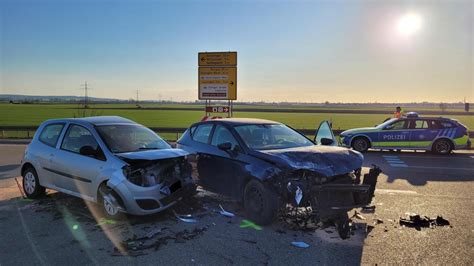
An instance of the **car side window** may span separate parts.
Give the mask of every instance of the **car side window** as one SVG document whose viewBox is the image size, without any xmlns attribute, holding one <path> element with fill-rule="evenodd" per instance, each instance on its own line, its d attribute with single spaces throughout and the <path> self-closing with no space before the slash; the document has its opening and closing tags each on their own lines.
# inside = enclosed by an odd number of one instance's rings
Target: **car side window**
<svg viewBox="0 0 474 266">
<path fill-rule="evenodd" d="M 39 137 L 39 140 L 43 143 L 49 146 L 54 147 L 56 146 L 58 140 L 64 126 L 64 124 L 52 124 L 45 126 L 41 133 Z"/>
<path fill-rule="evenodd" d="M 61 149 L 73 152 L 79 154 L 82 147 L 86 146 L 90 146 L 94 150 L 98 150 L 99 146 L 95 138 L 88 129 L 78 125 L 70 125 L 66 133 L 63 141 L 61 145 Z"/>
<path fill-rule="evenodd" d="M 428 120 L 427 123 L 428 121 L 428 125 L 430 129 L 438 129 L 440 128 L 440 124 L 437 121 L 433 120 Z"/>
<path fill-rule="evenodd" d="M 453 128 L 454 126 L 453 124 L 449 122 L 441 121 L 440 124 L 441 124 L 441 128 Z"/>
<path fill-rule="evenodd" d="M 228 142 L 232 144 L 232 148 L 230 149 L 234 149 L 238 144 L 237 140 L 234 137 L 230 131 L 225 127 L 221 125 L 217 125 L 212 138 L 211 145 L 216 146 Z"/>
<path fill-rule="evenodd" d="M 428 124 L 426 120 L 415 120 L 411 122 L 410 130 L 411 129 L 428 129 Z"/>
<path fill-rule="evenodd" d="M 202 124 L 197 127 L 192 134 L 193 141 L 194 140 L 198 142 L 205 143 L 207 144 L 209 139 L 210 134 L 213 126 L 214 125 L 209 123 L 207 124 Z"/>
<path fill-rule="evenodd" d="M 399 130 L 404 129 L 406 128 L 405 124 L 406 126 L 406 121 L 404 120 L 400 120 L 402 121 L 397 121 L 391 124 L 386 127 L 387 130 Z"/>
</svg>

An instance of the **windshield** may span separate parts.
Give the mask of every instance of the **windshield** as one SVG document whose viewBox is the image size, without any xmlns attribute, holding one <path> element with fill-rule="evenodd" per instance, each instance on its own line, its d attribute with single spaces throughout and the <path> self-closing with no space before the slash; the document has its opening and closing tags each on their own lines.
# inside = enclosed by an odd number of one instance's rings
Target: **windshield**
<svg viewBox="0 0 474 266">
<path fill-rule="evenodd" d="M 248 147 L 255 150 L 281 149 L 314 145 L 311 141 L 292 129 L 284 125 L 278 124 L 254 124 L 252 125 L 248 125 L 236 126 L 235 129 L 239 135 Z"/>
<path fill-rule="evenodd" d="M 392 118 L 388 120 L 377 126 L 376 127 L 377 129 L 381 129 L 395 121 L 399 119 L 397 118 Z"/>
<path fill-rule="evenodd" d="M 116 153 L 132 152 L 144 150 L 161 149 L 168 149 L 172 147 L 169 144 L 158 136 L 155 132 L 141 125 L 106 125 L 104 126 L 96 126 L 97 130 L 105 143 L 111 152 Z"/>
</svg>

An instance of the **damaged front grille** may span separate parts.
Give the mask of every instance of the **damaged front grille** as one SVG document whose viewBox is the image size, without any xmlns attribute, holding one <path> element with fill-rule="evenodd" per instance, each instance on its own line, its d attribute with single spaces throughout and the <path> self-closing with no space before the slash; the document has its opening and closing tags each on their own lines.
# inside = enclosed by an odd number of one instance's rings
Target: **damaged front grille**
<svg viewBox="0 0 474 266">
<path fill-rule="evenodd" d="M 191 167 L 184 157 L 178 158 L 164 159 L 153 161 L 143 161 L 131 162 L 125 167 L 123 169 L 124 174 L 129 181 L 133 184 L 144 187 L 150 187 L 160 185 L 160 194 L 169 195 L 182 187 L 184 182 L 185 183 L 191 182 Z"/>
</svg>

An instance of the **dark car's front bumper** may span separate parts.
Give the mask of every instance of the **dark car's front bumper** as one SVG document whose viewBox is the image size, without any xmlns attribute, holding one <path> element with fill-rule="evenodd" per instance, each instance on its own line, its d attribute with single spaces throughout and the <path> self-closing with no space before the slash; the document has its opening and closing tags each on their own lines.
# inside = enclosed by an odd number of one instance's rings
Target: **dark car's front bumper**
<svg viewBox="0 0 474 266">
<path fill-rule="evenodd" d="M 348 178 L 344 178 L 323 184 L 318 185 L 316 184 L 308 186 L 308 185 L 295 183 L 292 185 L 302 188 L 303 198 L 300 205 L 309 204 L 320 214 L 321 218 L 329 218 L 332 216 L 344 213 L 354 208 L 357 208 L 369 205 L 373 197 L 378 177 L 381 172 L 380 168 L 374 166 L 369 172 L 364 175 L 362 182 L 359 178 L 355 178 L 355 180 Z"/>
</svg>

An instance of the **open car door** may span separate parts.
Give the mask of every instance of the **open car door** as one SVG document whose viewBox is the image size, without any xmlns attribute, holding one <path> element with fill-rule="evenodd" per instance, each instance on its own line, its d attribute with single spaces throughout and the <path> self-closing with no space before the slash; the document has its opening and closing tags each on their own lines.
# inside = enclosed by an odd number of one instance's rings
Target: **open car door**
<svg viewBox="0 0 474 266">
<path fill-rule="evenodd" d="M 332 130 L 332 126 L 330 122 L 326 120 L 325 120 L 320 123 L 318 130 L 317 130 L 315 135 L 314 142 L 318 145 L 334 146 L 338 146 L 339 144 Z"/>
</svg>

